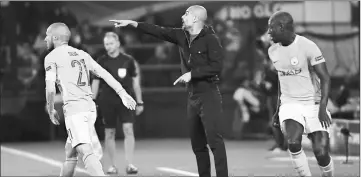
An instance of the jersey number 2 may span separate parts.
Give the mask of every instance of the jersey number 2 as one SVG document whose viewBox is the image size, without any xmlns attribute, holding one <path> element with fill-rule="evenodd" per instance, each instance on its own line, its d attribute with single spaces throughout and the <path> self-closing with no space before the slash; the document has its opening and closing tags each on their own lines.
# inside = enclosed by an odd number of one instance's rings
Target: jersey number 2
<svg viewBox="0 0 361 177">
<path fill-rule="evenodd" d="M 71 67 L 76 67 L 76 63 L 78 65 L 79 69 L 79 74 L 77 84 L 79 86 L 85 86 L 87 84 L 85 80 L 85 82 L 82 82 L 83 68 L 84 66 L 85 72 L 87 77 L 88 85 L 90 85 L 89 76 L 88 77 L 88 72 L 84 59 L 81 59 L 80 62 L 77 60 L 72 60 L 71 64 L 73 66 Z"/>
</svg>

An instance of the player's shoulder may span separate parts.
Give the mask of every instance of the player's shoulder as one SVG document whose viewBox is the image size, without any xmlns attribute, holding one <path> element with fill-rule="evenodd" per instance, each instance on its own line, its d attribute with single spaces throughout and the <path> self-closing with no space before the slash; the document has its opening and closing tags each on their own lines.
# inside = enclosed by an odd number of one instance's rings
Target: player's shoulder
<svg viewBox="0 0 361 177">
<path fill-rule="evenodd" d="M 71 55 L 73 56 L 77 56 L 81 59 L 86 61 L 88 63 L 91 59 L 92 61 L 92 56 L 87 52 L 83 50 L 77 48 L 71 47 L 73 48 L 69 50 L 68 53 L 71 57 Z"/>
<path fill-rule="evenodd" d="M 105 63 L 104 62 L 108 60 L 109 56 L 107 54 L 103 54 L 101 55 L 96 58 L 96 62 L 101 65 Z"/>
<path fill-rule="evenodd" d="M 136 64 L 137 61 L 135 59 L 132 55 L 131 55 L 123 52 L 119 54 L 122 55 L 122 59 L 123 58 L 127 61 L 125 62 L 132 63 Z"/>
<path fill-rule="evenodd" d="M 69 53 L 74 52 L 76 53 L 72 53 L 75 55 L 79 55 L 83 57 L 84 56 L 89 56 L 89 55 L 86 51 L 72 47 L 70 46 L 68 53 L 71 54 Z"/>
<path fill-rule="evenodd" d="M 53 50 L 48 53 L 45 57 L 45 61 L 58 61 L 59 58 L 62 58 L 63 54 L 62 50 L 59 48 L 54 48 Z"/>
<path fill-rule="evenodd" d="M 120 55 L 121 55 L 128 60 L 132 61 L 135 60 L 133 56 L 124 52 L 121 52 Z"/>
<path fill-rule="evenodd" d="M 72 57 L 76 57 L 78 56 L 83 57 L 89 55 L 88 53 L 83 50 L 79 49 L 69 45 L 67 45 L 60 49 L 62 53 L 68 56 Z"/>
<path fill-rule="evenodd" d="M 98 63 L 99 61 L 103 61 L 109 58 L 107 54 L 103 54 L 101 55 L 98 57 L 97 58 Z"/>
<path fill-rule="evenodd" d="M 279 44 L 278 43 L 275 43 L 271 44 L 271 45 L 268 49 L 268 53 L 272 53 L 276 51 L 277 51 L 278 47 L 279 49 Z"/>
<path fill-rule="evenodd" d="M 301 35 L 297 35 L 299 45 L 301 45 L 301 46 L 306 48 L 310 46 L 313 47 L 313 46 L 317 46 L 315 42 L 310 39 L 306 37 Z"/>
</svg>

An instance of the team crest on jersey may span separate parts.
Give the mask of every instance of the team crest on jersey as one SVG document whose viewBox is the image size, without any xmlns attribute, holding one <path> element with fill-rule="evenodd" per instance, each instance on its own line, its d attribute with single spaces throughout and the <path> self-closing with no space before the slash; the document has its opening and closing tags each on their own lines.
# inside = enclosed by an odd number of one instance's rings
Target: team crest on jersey
<svg viewBox="0 0 361 177">
<path fill-rule="evenodd" d="M 118 71 L 118 75 L 120 78 L 124 78 L 127 74 L 127 69 L 123 68 L 119 68 Z"/>
<path fill-rule="evenodd" d="M 294 58 L 291 58 L 290 63 L 291 61 L 291 65 L 295 66 L 296 65 L 299 63 L 298 59 L 296 57 L 292 57 Z"/>
</svg>

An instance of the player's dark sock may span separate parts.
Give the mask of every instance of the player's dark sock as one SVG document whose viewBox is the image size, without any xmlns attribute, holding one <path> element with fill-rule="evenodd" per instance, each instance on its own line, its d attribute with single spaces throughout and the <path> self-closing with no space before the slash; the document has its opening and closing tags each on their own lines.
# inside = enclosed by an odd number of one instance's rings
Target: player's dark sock
<svg viewBox="0 0 361 177">
<path fill-rule="evenodd" d="M 324 166 L 321 166 L 319 165 L 320 168 L 322 173 L 322 177 L 333 177 L 334 167 L 332 158 L 330 155 L 330 161 L 328 165 L 323 167 Z"/>
<path fill-rule="evenodd" d="M 294 153 L 290 151 L 289 152 L 292 159 L 293 164 L 295 168 L 295 169 L 300 176 L 303 177 L 307 176 L 311 176 L 310 167 L 309 169 L 308 161 L 306 155 L 303 150 L 302 148 L 299 152 L 296 152 Z"/>
<path fill-rule="evenodd" d="M 90 173 L 91 176 L 105 176 L 105 175 L 102 169 L 102 165 L 99 160 L 99 157 L 92 153 L 91 154 L 85 155 L 84 154 L 83 161 L 85 165 L 86 170 Z"/>
</svg>

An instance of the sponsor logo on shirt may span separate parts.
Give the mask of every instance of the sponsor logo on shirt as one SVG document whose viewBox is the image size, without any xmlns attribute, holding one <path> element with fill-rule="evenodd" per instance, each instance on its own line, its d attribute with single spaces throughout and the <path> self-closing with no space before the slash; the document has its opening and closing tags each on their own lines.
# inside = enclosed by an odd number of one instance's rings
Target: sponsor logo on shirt
<svg viewBox="0 0 361 177">
<path fill-rule="evenodd" d="M 278 73 L 281 75 L 279 76 L 291 76 L 296 75 L 302 72 L 302 71 L 301 67 L 300 69 L 291 70 L 283 71 L 279 71 L 278 69 Z"/>
</svg>

